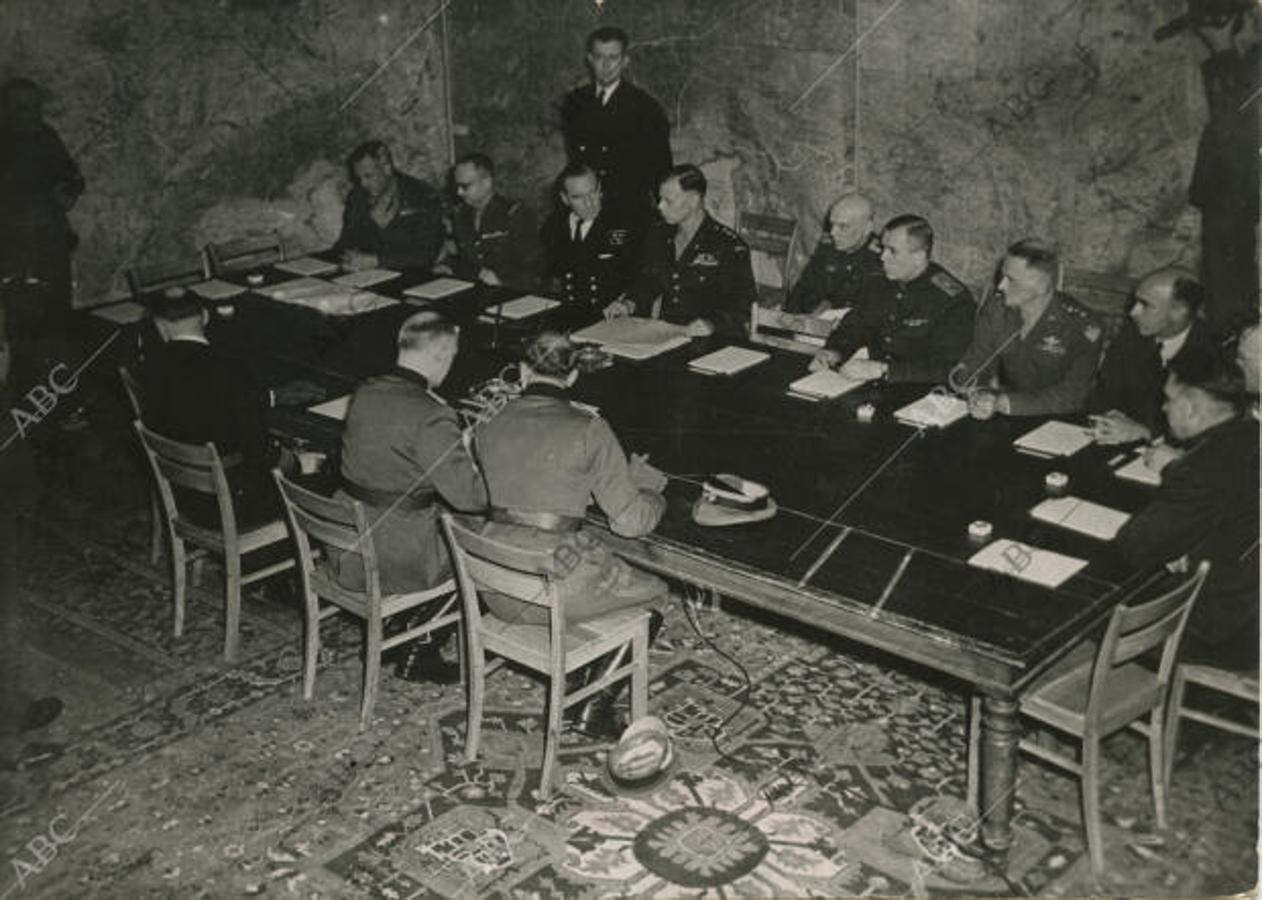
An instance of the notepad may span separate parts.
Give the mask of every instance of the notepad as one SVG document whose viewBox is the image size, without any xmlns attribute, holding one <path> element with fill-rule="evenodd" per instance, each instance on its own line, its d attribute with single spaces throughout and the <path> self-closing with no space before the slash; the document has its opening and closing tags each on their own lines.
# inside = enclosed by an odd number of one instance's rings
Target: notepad
<svg viewBox="0 0 1262 900">
<path fill-rule="evenodd" d="M 337 290 L 333 283 L 327 280 L 308 276 L 290 280 L 257 289 L 257 293 L 275 300 L 290 301 L 306 296 L 312 296 Z"/>
<path fill-rule="evenodd" d="M 993 542 L 972 556 L 968 561 L 972 566 L 1009 575 L 1025 581 L 1051 588 L 1056 588 L 1087 566 L 1088 561 L 1034 547 L 1007 539 L 1000 539 Z"/>
<path fill-rule="evenodd" d="M 312 406 L 308 408 L 310 412 L 323 416 L 341 421 L 345 420 L 348 411 L 351 395 L 347 394 Z"/>
<path fill-rule="evenodd" d="M 312 276 L 337 271 L 340 267 L 335 263 L 307 256 L 281 262 L 274 265 L 277 270 L 303 276 Z"/>
<path fill-rule="evenodd" d="M 505 319 L 514 320 L 524 319 L 541 313 L 560 305 L 558 300 L 532 295 L 527 295 L 516 299 L 488 307 L 480 318 L 484 321 L 494 321 L 497 316 Z"/>
<path fill-rule="evenodd" d="M 1063 457 L 1072 455 L 1093 442 L 1092 430 L 1083 426 L 1059 421 L 1051 420 L 1014 440 L 1014 446 L 1018 451 L 1043 458 Z"/>
<path fill-rule="evenodd" d="M 245 293 L 246 288 L 242 286 L 223 281 L 219 279 L 210 279 L 210 280 L 188 286 L 190 290 L 205 299 L 210 300 L 218 300 L 227 299 Z"/>
<path fill-rule="evenodd" d="M 577 342 L 598 344 L 616 356 L 634 360 L 647 359 L 688 343 L 690 338 L 681 326 L 652 319 L 636 317 L 624 317 L 596 323 L 572 334 L 571 339 Z"/>
<path fill-rule="evenodd" d="M 473 288 L 473 282 L 447 277 L 441 277 L 431 281 L 406 289 L 403 293 L 408 296 L 424 299 L 438 299 Z"/>
<path fill-rule="evenodd" d="M 793 382 L 788 386 L 787 393 L 791 396 L 814 401 L 835 398 L 863 385 L 866 381 L 849 378 L 839 372 L 827 369 L 812 373 Z"/>
<path fill-rule="evenodd" d="M 148 310 L 140 304 L 132 301 L 127 301 L 91 310 L 91 315 L 120 325 L 133 323 L 145 319 Z"/>
<path fill-rule="evenodd" d="M 769 353 L 733 346 L 724 348 L 691 360 L 688 365 L 691 369 L 704 374 L 731 375 L 757 365 L 770 358 Z"/>
<path fill-rule="evenodd" d="M 1046 499 L 1031 509 L 1029 514 L 1034 518 L 1105 541 L 1113 540 L 1120 528 L 1130 519 L 1129 514 L 1073 496 Z"/>
<path fill-rule="evenodd" d="M 367 288 L 396 278 L 401 274 L 397 271 L 383 268 L 371 268 L 352 272 L 349 272 L 334 279 L 333 282 L 340 285 L 356 288 Z"/>
<path fill-rule="evenodd" d="M 1142 452 L 1125 464 L 1114 470 L 1114 475 L 1117 477 L 1151 486 L 1159 486 L 1162 481 L 1161 472 L 1147 465 Z"/>
<path fill-rule="evenodd" d="M 894 412 L 896 421 L 919 428 L 931 427 L 944 428 L 968 415 L 968 406 L 965 400 L 941 391 L 934 391 Z"/>
</svg>

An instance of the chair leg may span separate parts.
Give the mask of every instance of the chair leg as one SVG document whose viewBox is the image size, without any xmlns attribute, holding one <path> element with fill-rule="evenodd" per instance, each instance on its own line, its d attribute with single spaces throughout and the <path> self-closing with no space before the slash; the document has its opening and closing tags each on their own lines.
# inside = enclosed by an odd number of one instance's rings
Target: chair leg
<svg viewBox="0 0 1262 900">
<path fill-rule="evenodd" d="M 968 727 L 966 805 L 969 812 L 975 817 L 980 817 L 980 783 L 979 774 L 981 702 L 978 694 L 973 694 L 970 699 L 970 709 Z"/>
<path fill-rule="evenodd" d="M 485 690 L 485 653 L 470 634 L 470 646 L 467 654 L 469 673 L 467 684 L 469 694 L 466 733 L 465 762 L 472 763 L 476 759 L 479 748 Z"/>
<path fill-rule="evenodd" d="M 206 556 L 202 555 L 195 557 L 192 563 L 192 571 L 191 580 L 193 585 L 197 587 L 201 586 L 203 582 L 204 571 Z"/>
<path fill-rule="evenodd" d="M 458 621 L 456 625 L 456 649 L 459 667 L 459 674 L 461 683 L 467 685 L 468 681 L 469 668 L 467 659 L 468 653 L 468 649 L 465 642 L 466 638 L 466 632 L 462 621 Z"/>
<path fill-rule="evenodd" d="M 565 675 L 563 669 L 550 674 L 544 755 L 540 778 L 539 796 L 543 801 L 551 797 L 553 772 L 559 740 L 563 710 L 565 685 Z"/>
<path fill-rule="evenodd" d="M 363 690 L 360 719 L 360 731 L 367 728 L 376 699 L 380 677 L 382 644 L 382 622 L 380 618 L 366 620 L 366 640 Z"/>
<path fill-rule="evenodd" d="M 178 637 L 182 636 L 185 619 L 187 565 L 184 541 L 176 536 L 172 538 L 171 559 L 175 610 L 174 615 L 174 636 Z"/>
<path fill-rule="evenodd" d="M 1184 671 L 1181 666 L 1176 665 L 1166 706 L 1163 756 L 1164 766 L 1163 778 L 1168 792 L 1171 783 L 1174 758 L 1176 754 L 1186 682 Z"/>
<path fill-rule="evenodd" d="M 241 562 L 239 554 L 230 549 L 225 555 L 225 632 L 224 657 L 227 662 L 235 661 L 238 651 L 241 608 Z"/>
<path fill-rule="evenodd" d="M 635 722 L 647 715 L 649 673 L 648 668 L 648 645 L 647 626 L 637 632 L 633 639 L 632 650 L 632 660 L 633 666 L 631 680 L 631 722 Z"/>
<path fill-rule="evenodd" d="M 1101 830 L 1099 799 L 1099 737 L 1092 736 L 1084 739 L 1082 753 L 1082 796 L 1083 818 L 1092 870 L 1097 877 L 1101 877 L 1104 869 L 1104 857 Z"/>
<path fill-rule="evenodd" d="M 156 565 L 159 561 L 162 553 L 163 535 L 163 512 L 157 495 L 150 491 L 150 522 L 151 526 L 150 545 L 150 563 Z"/>
<path fill-rule="evenodd" d="M 1163 753 L 1165 740 L 1164 709 L 1159 706 L 1151 711 L 1148 733 L 1150 776 L 1157 827 L 1164 830 L 1166 826 L 1166 782 L 1165 778 L 1166 766 Z"/>
<path fill-rule="evenodd" d="M 311 700 L 313 695 L 320 642 L 320 621 L 318 597 L 309 593 L 306 597 L 306 630 L 304 646 L 303 700 Z"/>
</svg>

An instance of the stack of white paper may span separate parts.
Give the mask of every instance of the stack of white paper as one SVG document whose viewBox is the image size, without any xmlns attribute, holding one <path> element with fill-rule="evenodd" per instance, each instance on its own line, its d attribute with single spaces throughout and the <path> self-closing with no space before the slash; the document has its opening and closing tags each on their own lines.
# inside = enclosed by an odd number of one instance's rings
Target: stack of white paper
<svg viewBox="0 0 1262 900">
<path fill-rule="evenodd" d="M 689 361 L 689 367 L 695 371 L 707 374 L 731 375 L 752 367 L 770 358 L 769 353 L 739 347 L 729 346 Z"/>
<path fill-rule="evenodd" d="M 1120 528 L 1130 519 L 1129 514 L 1073 496 L 1046 499 L 1030 510 L 1030 515 L 1037 519 L 1105 541 L 1113 540 Z"/>
<path fill-rule="evenodd" d="M 1159 486 L 1162 480 L 1160 471 L 1149 466 L 1145 462 L 1144 455 L 1140 453 L 1128 462 L 1115 470 L 1113 474 L 1117 477 L 1151 486 Z"/>
<path fill-rule="evenodd" d="M 347 394 L 312 406 L 308 408 L 310 412 L 323 416 L 341 421 L 345 419 L 348 411 L 351 395 Z"/>
<path fill-rule="evenodd" d="M 325 274 L 339 270 L 338 264 L 307 256 L 280 262 L 275 265 L 276 270 L 302 276 L 312 276 Z"/>
<path fill-rule="evenodd" d="M 944 428 L 968 415 L 968 405 L 964 399 L 939 391 L 934 391 L 896 411 L 894 415 L 897 421 L 918 428 L 929 427 Z"/>
<path fill-rule="evenodd" d="M 865 380 L 858 380 L 846 377 L 839 372 L 825 369 L 810 374 L 791 383 L 788 387 L 787 393 L 792 396 L 815 401 L 823 399 L 832 399 L 848 392 L 866 383 Z"/>
<path fill-rule="evenodd" d="M 216 279 L 211 279 L 207 281 L 191 285 L 189 289 L 201 297 L 211 301 L 226 299 L 242 294 L 246 291 L 245 287 Z"/>
<path fill-rule="evenodd" d="M 993 542 L 969 559 L 969 564 L 975 567 L 998 572 L 1050 588 L 1057 588 L 1088 564 L 1085 560 L 1026 545 L 1007 539 L 1001 539 Z"/>
<path fill-rule="evenodd" d="M 485 321 L 494 321 L 496 317 L 513 320 L 523 319 L 536 315 L 560 305 L 558 300 L 532 295 L 527 295 L 516 299 L 488 307 L 480 318 Z"/>
<path fill-rule="evenodd" d="M 256 289 L 258 293 L 275 300 L 288 301 L 293 301 L 305 296 L 312 296 L 337 290 L 330 281 L 312 277 L 302 277 Z"/>
<path fill-rule="evenodd" d="M 352 272 L 349 272 L 334 279 L 335 283 L 348 287 L 357 288 L 367 288 L 391 280 L 399 276 L 399 272 L 383 268 L 371 268 Z"/>
<path fill-rule="evenodd" d="M 406 289 L 403 293 L 408 296 L 424 299 L 439 299 L 472 288 L 474 283 L 464 280 L 447 277 L 441 277 L 431 281 Z"/>
<path fill-rule="evenodd" d="M 572 340 L 582 343 L 593 343 L 602 346 L 614 355 L 629 359 L 640 360 L 652 357 L 688 343 L 690 339 L 682 327 L 657 320 L 637 317 L 624 317 L 596 323 L 572 334 Z"/>
<path fill-rule="evenodd" d="M 1014 445 L 1019 451 L 1044 458 L 1070 456 L 1092 443 L 1094 439 L 1092 430 L 1083 426 L 1052 420 L 1015 439 Z"/>
</svg>

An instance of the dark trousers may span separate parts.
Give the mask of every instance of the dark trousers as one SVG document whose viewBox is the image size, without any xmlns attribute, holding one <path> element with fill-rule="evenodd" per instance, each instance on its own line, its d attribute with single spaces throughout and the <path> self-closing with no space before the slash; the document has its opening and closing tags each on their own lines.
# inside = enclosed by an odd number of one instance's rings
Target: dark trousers
<svg viewBox="0 0 1262 900">
<path fill-rule="evenodd" d="M 1247 212 L 1229 208 L 1206 208 L 1202 210 L 1202 275 L 1207 296 L 1205 313 L 1212 331 L 1220 335 L 1229 334 L 1246 322 L 1257 307 L 1259 276 L 1256 239 L 1258 225 Z"/>
</svg>

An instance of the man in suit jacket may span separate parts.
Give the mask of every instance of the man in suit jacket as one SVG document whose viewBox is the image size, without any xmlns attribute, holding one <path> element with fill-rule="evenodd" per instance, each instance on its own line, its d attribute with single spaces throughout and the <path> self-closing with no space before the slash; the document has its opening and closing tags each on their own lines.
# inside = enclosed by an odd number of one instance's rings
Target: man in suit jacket
<svg viewBox="0 0 1262 900">
<path fill-rule="evenodd" d="M 604 202 L 601 184 L 595 172 L 585 164 L 568 166 L 562 174 L 560 196 L 564 208 L 555 212 L 544 225 L 543 238 L 547 259 L 547 273 L 552 287 L 572 313 L 576 323 L 588 324 L 598 318 L 605 307 L 624 293 L 633 280 L 639 263 L 640 236 L 621 213 Z"/>
<path fill-rule="evenodd" d="M 1162 469 L 1162 482 L 1152 502 L 1133 517 L 1118 531 L 1115 546 L 1130 563 L 1146 568 L 1165 564 L 1178 571 L 1190 571 L 1202 560 L 1209 559 L 1212 567 L 1207 583 L 1189 619 L 1183 647 L 1184 658 L 1230 667 L 1256 667 L 1258 640 L 1258 506 L 1259 451 L 1256 421 L 1242 415 L 1248 399 L 1239 369 L 1216 352 L 1181 353 L 1171 363 L 1164 390 L 1164 409 L 1172 439 L 1186 446 L 1185 452 Z"/>
<path fill-rule="evenodd" d="M 353 151 L 346 163 L 353 185 L 344 210 L 342 230 L 333 250 L 340 252 L 342 264 L 351 269 L 410 267 L 427 268 L 433 265 L 443 242 L 442 208 L 437 193 L 425 183 L 395 170 L 390 150 L 383 142 L 374 140 L 362 144 Z"/>
<path fill-rule="evenodd" d="M 492 285 L 502 284 L 523 289 L 533 289 L 539 280 L 542 267 L 542 251 L 536 217 L 527 205 L 496 193 L 493 163 L 486 155 L 474 152 L 458 161 L 453 171 L 456 190 L 462 202 L 455 215 L 454 226 L 457 254 L 453 270 L 457 276 Z"/>
<path fill-rule="evenodd" d="M 238 522 L 256 522 L 274 517 L 280 508 L 269 473 L 281 455 L 269 436 L 267 421 L 272 398 L 244 371 L 240 361 L 228 359 L 212 346 L 206 335 L 208 316 L 200 301 L 189 292 L 175 298 L 164 298 L 153 310 L 154 323 L 164 342 L 148 354 L 141 367 L 145 426 L 165 437 L 190 444 L 214 443 L 226 466 Z M 219 521 L 214 500 L 200 496 L 190 498 L 187 513 L 210 524 Z"/>
<path fill-rule="evenodd" d="M 656 100 L 623 76 L 630 62 L 628 35 L 617 27 L 602 27 L 592 32 L 587 39 L 587 59 L 593 83 L 574 89 L 563 99 L 561 121 L 569 164 L 586 163 L 598 174 L 609 200 L 618 204 L 630 215 L 647 219 L 656 200 L 656 188 L 672 167 L 668 120 Z"/>
<path fill-rule="evenodd" d="M 1213 352 L 1215 346 L 1208 328 L 1199 316 L 1205 297 L 1204 290 L 1190 273 L 1174 268 L 1163 268 L 1148 274 L 1137 284 L 1127 319 L 1118 335 L 1107 348 L 1088 407 L 1089 411 L 1103 414 L 1093 417 L 1096 441 L 1103 444 L 1118 444 L 1149 439 L 1165 433 L 1165 423 L 1161 408 L 1167 369 L 1173 360 L 1185 353 Z"/>
</svg>

